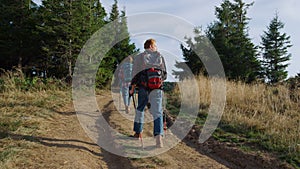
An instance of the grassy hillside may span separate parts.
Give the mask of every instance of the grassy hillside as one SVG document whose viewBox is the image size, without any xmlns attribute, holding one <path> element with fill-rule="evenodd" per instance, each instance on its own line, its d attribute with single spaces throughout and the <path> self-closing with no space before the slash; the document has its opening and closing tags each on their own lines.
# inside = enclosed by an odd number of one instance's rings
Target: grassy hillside
<svg viewBox="0 0 300 169">
<path fill-rule="evenodd" d="M 264 151 L 271 152 L 280 158 L 290 163 L 299 168 L 300 162 L 299 153 L 300 155 L 300 114 L 299 110 L 300 106 L 300 89 L 291 91 L 288 86 L 283 85 L 273 86 L 268 86 L 264 84 L 247 84 L 240 82 L 227 81 L 226 84 L 227 93 L 226 98 L 226 104 L 222 118 L 218 128 L 213 135 L 213 137 L 221 141 L 234 143 L 246 151 Z M 197 123 L 198 125 L 202 126 L 206 119 L 211 97 L 211 80 L 205 77 L 199 77 L 198 80 L 200 96 L 200 107 Z M 178 106 L 173 105 L 180 105 L 180 91 L 177 87 L 173 93 L 169 93 L 167 109 L 175 114 L 178 112 Z"/>
<path fill-rule="evenodd" d="M 59 108 L 71 101 L 70 92 L 67 91 L 65 86 L 59 81 L 49 79 L 47 83 L 41 82 L 41 79 L 26 79 L 22 76 L 16 75 L 8 71 L 5 76 L 0 77 L 0 110 L 1 114 L 0 119 L 0 168 L 18 168 L 18 164 L 26 163 L 26 151 L 32 148 L 36 148 L 37 144 L 30 142 L 24 140 L 32 138 L 33 139 L 32 135 L 36 135 L 40 134 L 47 129 L 47 126 L 43 125 L 44 122 L 52 119 L 53 113 Z"/>
</svg>

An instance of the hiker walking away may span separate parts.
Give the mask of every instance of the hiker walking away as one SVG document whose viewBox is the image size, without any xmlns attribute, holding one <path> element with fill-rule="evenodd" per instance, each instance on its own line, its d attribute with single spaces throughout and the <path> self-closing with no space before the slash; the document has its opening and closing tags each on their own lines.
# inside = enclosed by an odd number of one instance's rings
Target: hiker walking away
<svg viewBox="0 0 300 169">
<path fill-rule="evenodd" d="M 123 101 L 125 108 L 125 112 L 128 114 L 130 110 L 129 105 L 130 105 L 129 90 L 132 78 L 133 59 L 132 57 L 133 56 L 130 56 L 126 57 L 121 66 L 121 68 L 119 72 L 119 78 L 121 82 L 120 86 L 121 94 L 122 92 Z"/>
<path fill-rule="evenodd" d="M 163 147 L 162 138 L 164 134 L 163 125 L 163 112 L 162 101 L 163 97 L 162 84 L 166 77 L 166 67 L 165 62 L 163 57 L 157 50 L 156 41 L 153 39 L 149 39 L 145 41 L 144 46 L 145 51 L 135 57 L 133 67 L 133 72 L 134 78 L 132 79 L 131 86 L 130 94 L 131 96 L 134 92 L 135 87 L 138 87 L 138 105 L 136 111 L 133 129 L 135 133 L 133 137 L 140 138 L 143 130 L 144 116 L 144 112 L 145 108 L 149 101 L 151 105 L 150 109 L 150 113 L 152 114 L 154 122 L 153 134 L 156 140 L 156 147 Z"/>
</svg>

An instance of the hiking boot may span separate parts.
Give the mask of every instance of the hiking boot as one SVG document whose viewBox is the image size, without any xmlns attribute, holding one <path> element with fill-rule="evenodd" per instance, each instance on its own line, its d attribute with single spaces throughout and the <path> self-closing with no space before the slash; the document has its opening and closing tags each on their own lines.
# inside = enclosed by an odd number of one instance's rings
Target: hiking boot
<svg viewBox="0 0 300 169">
<path fill-rule="evenodd" d="M 161 135 L 157 135 L 155 136 L 156 142 L 156 147 L 159 148 L 163 148 L 162 136 Z"/>
</svg>

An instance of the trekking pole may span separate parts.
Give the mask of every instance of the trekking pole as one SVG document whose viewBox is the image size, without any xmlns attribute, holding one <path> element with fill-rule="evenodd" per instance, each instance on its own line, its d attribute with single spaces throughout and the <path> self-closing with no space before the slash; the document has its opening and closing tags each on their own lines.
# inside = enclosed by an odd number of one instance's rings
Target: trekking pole
<svg viewBox="0 0 300 169">
<path fill-rule="evenodd" d="M 137 113 L 135 101 L 135 96 L 134 95 L 135 91 L 132 95 L 133 103 L 135 111 L 135 113 Z M 141 141 L 141 146 L 143 150 L 144 148 L 144 146 L 142 137 L 142 133 L 139 134 L 139 138 Z M 130 98 L 130 95 L 129 96 Z"/>
<path fill-rule="evenodd" d="M 135 102 L 134 93 L 132 95 L 133 103 L 135 111 L 136 111 L 136 106 Z M 129 97 L 130 97 L 130 96 L 129 95 Z"/>
</svg>

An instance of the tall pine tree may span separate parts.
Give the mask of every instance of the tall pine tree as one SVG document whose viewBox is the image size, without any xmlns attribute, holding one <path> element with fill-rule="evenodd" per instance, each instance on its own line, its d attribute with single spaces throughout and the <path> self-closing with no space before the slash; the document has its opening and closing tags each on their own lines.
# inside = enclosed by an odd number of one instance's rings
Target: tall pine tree
<svg viewBox="0 0 300 169">
<path fill-rule="evenodd" d="M 99 1 L 95 0 L 82 1 L 76 0 L 44 0 L 40 11 L 42 14 L 43 21 L 41 25 L 39 25 L 39 29 L 44 38 L 42 42 L 45 60 L 47 62 L 49 74 L 57 77 L 61 77 L 72 76 L 74 66 L 78 55 L 81 49 L 85 43 L 95 31 L 101 28 L 105 24 L 104 19 L 106 15 L 104 9 L 101 5 Z"/>
<path fill-rule="evenodd" d="M 207 35 L 215 47 L 220 57 L 224 67 L 226 75 L 229 79 L 235 79 L 242 80 L 248 82 L 255 80 L 258 76 L 261 68 L 259 62 L 257 58 L 257 47 L 252 43 L 248 33 L 248 27 L 247 27 L 249 19 L 246 15 L 249 7 L 254 3 L 246 4 L 241 0 L 234 0 L 234 2 L 230 2 L 229 0 L 224 0 L 220 7 L 216 7 L 216 16 L 218 20 L 213 23 L 208 27 L 207 31 Z"/>
<path fill-rule="evenodd" d="M 284 24 L 280 21 L 277 12 L 275 16 L 272 20 L 267 28 L 267 29 L 261 37 L 262 43 L 261 41 L 262 57 L 263 73 L 265 78 L 268 83 L 274 84 L 283 80 L 287 78 L 288 73 L 286 69 L 287 68 L 289 64 L 287 63 L 290 59 L 292 55 L 288 53 L 288 48 L 292 47 L 290 40 L 289 41 L 290 37 L 289 35 L 288 37 L 286 33 L 281 33 L 280 30 L 284 28 Z"/>
<path fill-rule="evenodd" d="M 182 80 L 185 78 L 189 78 L 192 74 L 190 73 L 193 73 L 193 75 L 205 74 L 206 76 L 207 72 L 203 63 L 204 59 L 206 61 L 210 58 L 207 50 L 204 50 L 211 44 L 208 44 L 207 39 L 205 35 L 201 34 L 201 28 L 195 28 L 194 31 L 195 36 L 193 38 L 189 37 L 186 37 L 186 41 L 187 47 L 181 44 L 180 48 L 181 48 L 183 55 L 184 62 L 176 62 L 175 67 L 182 70 L 173 70 L 173 75 L 180 80 Z"/>
<path fill-rule="evenodd" d="M 18 1 L 6 0 L 0 0 L 0 57 L 0 67 L 5 69 L 10 70 L 14 68 L 19 68 L 19 70 L 28 70 L 30 63 L 35 60 L 36 55 L 38 55 L 38 36 L 36 32 L 35 26 L 37 22 L 37 5 L 30 0 L 22 0 Z"/>
<path fill-rule="evenodd" d="M 114 45 L 114 46 L 110 51 L 108 55 L 116 60 L 117 63 L 120 63 L 123 59 L 137 51 L 135 45 L 136 44 L 130 43 L 129 33 L 128 30 L 126 14 L 124 10 L 120 12 L 118 8 L 118 4 L 117 0 L 115 0 L 110 13 L 109 21 L 113 23 L 112 26 L 113 29 L 111 33 L 114 39 L 114 42 L 119 42 Z M 122 36 L 122 38 L 127 37 L 124 39 L 120 39 Z"/>
<path fill-rule="evenodd" d="M 124 10 L 122 11 L 119 10 L 118 4 L 117 0 L 115 0 L 110 13 L 109 16 L 109 22 L 110 30 L 109 35 L 110 33 L 109 41 L 113 43 L 113 46 L 109 51 L 106 56 L 102 61 L 100 65 L 99 70 L 97 74 L 97 84 L 101 86 L 106 85 L 111 82 L 115 69 L 116 71 L 117 65 L 121 63 L 123 59 L 130 55 L 134 54 L 137 51 L 135 45 L 136 44 L 130 43 L 130 39 L 128 30 L 127 21 L 126 15 Z"/>
</svg>

